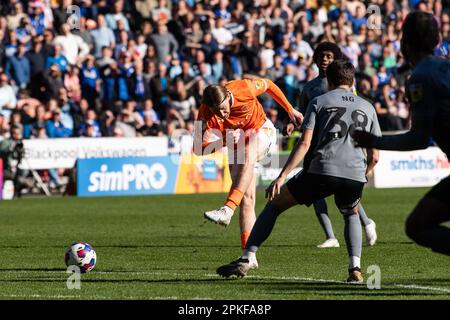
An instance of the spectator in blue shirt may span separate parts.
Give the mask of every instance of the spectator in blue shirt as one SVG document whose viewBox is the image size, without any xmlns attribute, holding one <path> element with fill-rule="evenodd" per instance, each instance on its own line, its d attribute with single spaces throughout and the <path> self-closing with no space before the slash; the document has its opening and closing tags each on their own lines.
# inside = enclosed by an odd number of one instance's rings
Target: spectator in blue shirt
<svg viewBox="0 0 450 320">
<path fill-rule="evenodd" d="M 19 44 L 17 54 L 9 59 L 7 62 L 5 70 L 9 78 L 14 80 L 17 86 L 21 89 L 25 88 L 28 84 L 30 80 L 30 64 L 28 59 L 25 55 L 26 53 L 26 49 L 24 44 Z"/>
<path fill-rule="evenodd" d="M 101 135 L 101 131 L 99 122 L 97 120 L 97 116 L 94 110 L 88 110 L 86 114 L 85 122 L 84 120 L 80 125 L 79 132 L 78 131 L 79 136 L 86 137 L 100 137 Z"/>
<path fill-rule="evenodd" d="M 42 3 L 38 2 L 31 2 L 30 4 L 30 8 L 31 12 L 29 16 L 31 24 L 35 31 L 36 35 L 41 35 L 45 29 L 45 15 L 43 9 L 44 9 L 44 5 Z"/>
<path fill-rule="evenodd" d="M 61 53 L 62 49 L 60 45 L 55 43 L 54 48 L 54 52 L 53 56 L 49 56 L 47 59 L 46 64 L 46 69 L 49 69 L 51 66 L 56 64 L 61 72 L 66 72 L 68 61 Z"/>
<path fill-rule="evenodd" d="M 355 17 L 351 19 L 352 25 L 353 33 L 358 34 L 361 26 L 367 24 L 367 18 L 365 18 L 365 13 L 362 6 L 357 6 L 356 9 L 355 13 Z"/>
<path fill-rule="evenodd" d="M 104 15 L 98 15 L 97 20 L 97 28 L 91 31 L 91 33 L 94 43 L 94 54 L 96 58 L 101 57 L 101 51 L 104 46 L 110 47 L 115 47 L 115 37 L 113 31 L 107 27 Z"/>
<path fill-rule="evenodd" d="M 98 70 L 95 65 L 95 59 L 92 55 L 88 55 L 86 59 L 85 64 L 81 69 L 80 76 L 80 81 L 82 92 L 82 96 L 87 100 L 90 107 L 93 108 L 95 105 L 95 99 L 97 98 L 99 89 L 100 74 Z"/>
<path fill-rule="evenodd" d="M 54 110 L 52 115 L 52 119 L 47 121 L 46 124 L 46 132 L 48 137 L 51 138 L 59 138 L 70 137 L 72 134 L 72 130 L 65 128 L 61 121 L 61 112 L 59 109 L 55 109 L 57 110 Z"/>
</svg>

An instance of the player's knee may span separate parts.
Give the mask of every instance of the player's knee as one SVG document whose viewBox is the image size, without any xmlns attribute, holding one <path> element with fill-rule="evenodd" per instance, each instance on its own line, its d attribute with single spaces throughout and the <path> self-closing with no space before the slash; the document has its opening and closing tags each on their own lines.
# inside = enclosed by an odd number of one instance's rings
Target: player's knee
<svg viewBox="0 0 450 320">
<path fill-rule="evenodd" d="M 245 210 L 254 210 L 255 202 L 255 196 L 251 194 L 245 194 L 241 202 L 241 206 L 244 207 Z"/>
<path fill-rule="evenodd" d="M 345 216 L 358 215 L 358 209 L 357 205 L 355 206 L 345 206 L 339 207 L 339 210 L 341 214 L 345 217 Z"/>
<path fill-rule="evenodd" d="M 247 205 L 249 205 L 253 207 L 255 203 L 255 195 L 253 194 L 245 194 L 242 201 Z"/>
<path fill-rule="evenodd" d="M 421 242 L 420 236 L 422 229 L 422 225 L 419 218 L 418 218 L 421 214 L 416 211 L 414 211 L 407 219 L 405 223 L 405 232 L 408 237 L 414 241 L 418 243 Z"/>
</svg>

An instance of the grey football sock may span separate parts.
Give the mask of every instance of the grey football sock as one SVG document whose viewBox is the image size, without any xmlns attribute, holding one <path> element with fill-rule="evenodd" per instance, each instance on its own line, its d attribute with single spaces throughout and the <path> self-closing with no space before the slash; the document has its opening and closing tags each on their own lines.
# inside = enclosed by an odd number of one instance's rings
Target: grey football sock
<svg viewBox="0 0 450 320">
<path fill-rule="evenodd" d="M 358 205 L 358 211 L 360 220 L 364 227 L 370 224 L 371 222 L 368 217 L 361 203 L 361 201 Z"/>
<path fill-rule="evenodd" d="M 326 203 L 325 199 L 316 200 L 313 204 L 316 215 L 325 233 L 327 239 L 334 239 L 335 237 L 332 225 L 328 215 L 327 203 Z"/>
<path fill-rule="evenodd" d="M 261 245 L 270 235 L 275 224 L 276 220 L 279 215 L 279 210 L 270 202 L 269 202 L 258 217 L 253 227 L 250 235 L 248 240 L 246 244 L 246 250 L 252 252 L 256 252 Z"/>
<path fill-rule="evenodd" d="M 355 256 L 357 257 L 361 257 L 362 247 L 362 234 L 361 225 L 359 220 L 358 215 L 354 214 L 344 215 L 345 223 L 344 234 L 348 253 L 349 257 Z"/>
</svg>

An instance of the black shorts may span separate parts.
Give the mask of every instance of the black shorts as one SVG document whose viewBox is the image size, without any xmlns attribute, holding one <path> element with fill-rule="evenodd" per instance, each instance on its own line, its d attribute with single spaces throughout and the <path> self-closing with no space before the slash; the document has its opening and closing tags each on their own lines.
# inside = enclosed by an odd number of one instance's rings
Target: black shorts
<svg viewBox="0 0 450 320">
<path fill-rule="evenodd" d="M 429 197 L 440 201 L 446 204 L 450 205 L 450 176 L 442 180 L 429 191 L 426 195 L 426 197 Z"/>
<path fill-rule="evenodd" d="M 317 200 L 323 199 L 331 195 L 334 195 L 336 205 L 339 209 L 344 210 L 352 209 L 359 203 L 364 185 L 365 183 L 349 179 L 317 174 L 308 173 L 303 170 L 302 171 L 290 179 L 287 183 L 287 188 L 300 205 L 307 205 L 308 207 Z"/>
</svg>

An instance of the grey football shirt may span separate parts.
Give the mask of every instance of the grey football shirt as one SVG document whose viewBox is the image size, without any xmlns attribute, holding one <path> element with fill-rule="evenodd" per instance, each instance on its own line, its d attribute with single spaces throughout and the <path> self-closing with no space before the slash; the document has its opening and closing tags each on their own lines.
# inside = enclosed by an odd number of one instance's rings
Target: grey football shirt
<svg viewBox="0 0 450 320">
<path fill-rule="evenodd" d="M 316 77 L 312 80 L 306 83 L 300 95 L 299 102 L 298 110 L 303 114 L 305 114 L 308 105 L 311 100 L 318 96 L 322 95 L 328 91 L 328 85 L 327 78 Z"/>
<path fill-rule="evenodd" d="M 381 137 L 381 133 L 375 109 L 371 104 L 362 98 L 357 96 L 353 92 L 338 88 L 313 99 L 308 106 L 302 129 L 313 129 L 313 140 L 317 142 L 312 151 L 312 160 L 308 170 L 310 173 L 340 177 L 362 182 L 366 182 L 366 176 L 367 160 L 365 152 L 362 148 L 356 148 L 351 134 L 355 129 L 359 129 L 370 132 Z"/>
</svg>

